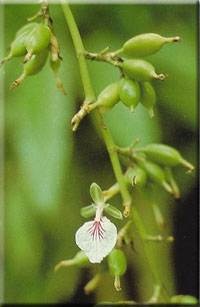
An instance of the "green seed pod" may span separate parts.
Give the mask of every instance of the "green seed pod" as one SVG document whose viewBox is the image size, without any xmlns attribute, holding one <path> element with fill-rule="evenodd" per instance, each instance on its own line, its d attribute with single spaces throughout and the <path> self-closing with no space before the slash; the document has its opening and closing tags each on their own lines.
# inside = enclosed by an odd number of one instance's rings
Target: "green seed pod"
<svg viewBox="0 0 200 307">
<path fill-rule="evenodd" d="M 116 249 L 116 248 L 111 251 L 111 252 L 108 256 L 108 264 L 110 273 L 114 276 L 116 275 L 118 276 L 122 276 L 126 272 L 127 266 L 127 262 L 126 257 L 124 253 L 121 249 Z"/>
<path fill-rule="evenodd" d="M 33 23 L 31 23 L 21 28 L 17 33 L 13 42 L 11 43 L 10 50 L 9 54 L 1 61 L 0 66 L 14 57 L 17 57 L 24 56 L 27 52 L 25 45 L 25 42 L 26 38 L 28 35 L 33 29 L 37 24 Z M 28 26 L 30 27 L 27 27 Z"/>
<path fill-rule="evenodd" d="M 174 295 L 176 296 L 172 296 L 170 300 L 171 303 L 180 304 L 198 304 L 198 301 L 196 297 L 189 295 Z"/>
<path fill-rule="evenodd" d="M 120 99 L 119 96 L 119 82 L 115 82 L 107 86 L 99 95 L 95 104 L 100 107 L 108 108 L 112 108 L 114 105 L 118 103 Z"/>
<path fill-rule="evenodd" d="M 115 277 L 114 284 L 115 287 L 117 291 L 119 291 L 121 290 L 120 281 L 120 276 L 124 275 L 125 271 L 126 273 L 127 266 L 127 262 L 126 257 L 123 251 L 119 249 L 113 249 L 109 255 L 108 258 L 108 264 L 110 273 Z"/>
<path fill-rule="evenodd" d="M 98 204 L 99 203 L 104 203 L 104 198 L 103 193 L 101 189 L 96 183 L 92 183 L 90 186 L 90 194 L 93 201 Z"/>
<path fill-rule="evenodd" d="M 173 194 L 173 192 L 170 186 L 166 181 L 165 176 L 165 174 L 163 170 L 160 166 L 149 161 L 144 160 L 140 160 L 139 163 L 140 166 L 144 169 L 151 180 L 152 180 L 163 187 L 166 191 L 172 194 Z"/>
<path fill-rule="evenodd" d="M 25 41 L 25 46 L 28 52 L 26 55 L 25 59 L 24 61 L 26 62 L 31 59 L 32 55 L 34 54 L 38 54 L 49 46 L 50 42 L 51 33 L 49 27 L 41 23 L 40 23 L 30 32 Z"/>
<path fill-rule="evenodd" d="M 89 261 L 88 258 L 83 251 L 79 251 L 72 259 L 64 260 L 60 262 L 56 265 L 54 270 L 56 271 L 62 267 L 66 267 L 75 266 L 82 268 L 80 267 L 85 267 L 89 265 Z"/>
<path fill-rule="evenodd" d="M 150 82 L 145 82 L 141 83 L 141 102 L 148 111 L 151 118 L 152 117 L 154 116 L 154 109 L 153 109 L 156 102 L 156 94 L 154 89 Z"/>
<path fill-rule="evenodd" d="M 129 59 L 131 60 L 126 60 L 120 65 L 123 71 L 129 78 L 134 79 L 138 81 L 149 81 L 153 79 L 163 80 L 165 79 L 165 75 L 163 74 L 157 74 L 153 65 L 150 63 L 144 60 L 138 59 Z"/>
<path fill-rule="evenodd" d="M 136 186 L 143 187 L 145 186 L 147 178 L 146 172 L 140 167 L 136 165 L 135 165 L 133 169 L 132 167 L 127 170 L 126 175 L 127 178 L 129 183 L 132 185 L 134 185 L 135 184 Z"/>
<path fill-rule="evenodd" d="M 16 33 L 16 37 L 17 37 L 23 34 L 27 34 L 31 32 L 33 29 L 34 28 L 39 24 L 35 22 L 30 22 L 32 23 L 29 23 L 20 28 Z"/>
<path fill-rule="evenodd" d="M 122 220 L 123 218 L 123 216 L 120 210 L 113 206 L 109 204 L 106 204 L 105 208 L 104 206 L 104 211 L 111 216 L 117 219 Z"/>
<path fill-rule="evenodd" d="M 157 163 L 162 165 L 169 166 L 173 167 L 179 165 L 179 164 L 184 166 L 188 168 L 188 170 L 192 171 L 194 168 L 194 166 L 192 165 L 182 157 L 180 153 L 175 149 L 174 148 L 167 145 L 161 144 L 149 144 L 143 149 L 142 150 L 146 155 L 148 158 Z"/>
<path fill-rule="evenodd" d="M 23 72 L 19 78 L 17 79 L 12 83 L 10 88 L 13 89 L 20 85 L 27 76 L 33 75 L 38 73 L 44 66 L 46 62 L 48 55 L 48 49 L 44 50 L 40 54 L 34 55 L 33 55 L 30 61 L 24 64 L 24 67 Z"/>
<path fill-rule="evenodd" d="M 130 39 L 126 42 L 125 43 L 122 48 L 122 53 L 127 56 L 130 57 L 142 57 L 150 55 L 155 53 L 161 49 L 164 44 L 168 43 L 177 42 L 181 39 L 178 36 L 174 37 L 164 37 L 154 33 L 144 33 L 146 34 L 141 34 L 134 37 Z"/>
<path fill-rule="evenodd" d="M 140 96 L 140 89 L 139 84 L 135 81 L 123 78 L 120 82 L 119 89 L 119 93 L 120 99 L 124 105 L 125 105 L 131 109 L 131 111 L 133 111 L 139 102 Z"/>
</svg>

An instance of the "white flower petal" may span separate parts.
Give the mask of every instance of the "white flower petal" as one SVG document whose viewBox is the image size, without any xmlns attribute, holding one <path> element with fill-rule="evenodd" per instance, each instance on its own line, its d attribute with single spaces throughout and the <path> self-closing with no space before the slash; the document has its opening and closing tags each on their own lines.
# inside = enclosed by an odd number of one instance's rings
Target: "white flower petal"
<svg viewBox="0 0 200 307">
<path fill-rule="evenodd" d="M 85 223 L 80 227 L 76 233 L 75 239 L 77 244 L 81 250 L 83 250 L 88 257 L 91 263 L 100 263 L 106 255 L 107 256 L 114 247 L 116 243 L 117 237 L 117 231 L 116 227 L 111 221 L 104 216 L 101 220 L 99 228 L 97 224 L 95 229 L 95 221 L 90 221 Z"/>
</svg>

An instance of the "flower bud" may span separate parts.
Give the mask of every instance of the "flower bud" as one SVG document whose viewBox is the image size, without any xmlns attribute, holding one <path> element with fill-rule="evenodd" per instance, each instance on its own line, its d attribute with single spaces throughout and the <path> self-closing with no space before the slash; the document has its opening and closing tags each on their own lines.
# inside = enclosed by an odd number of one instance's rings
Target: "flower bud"
<svg viewBox="0 0 200 307">
<path fill-rule="evenodd" d="M 110 273 L 115 277 L 114 285 L 117 291 L 121 290 L 120 281 L 119 277 L 123 275 L 126 271 L 127 267 L 127 262 L 126 257 L 123 251 L 119 249 L 113 249 L 111 253 L 109 254 L 108 259 L 108 264 Z"/>
<path fill-rule="evenodd" d="M 94 216 L 96 212 L 96 209 L 94 204 L 91 204 L 91 205 L 83 207 L 80 209 L 80 213 L 82 217 L 87 218 Z"/>
<path fill-rule="evenodd" d="M 120 210 L 113 206 L 108 204 L 107 203 L 104 209 L 105 212 L 111 216 L 117 219 L 118 219 L 122 220 L 123 218 L 123 216 Z"/>
<path fill-rule="evenodd" d="M 145 186 L 147 178 L 146 172 L 140 167 L 136 165 L 135 165 L 133 169 L 132 167 L 127 170 L 126 175 L 127 178 L 129 183 L 130 183 L 132 186 L 135 182 L 136 186 L 142 187 Z"/>
<path fill-rule="evenodd" d="M 178 36 L 174 37 L 164 37 L 158 34 L 152 33 L 144 33 L 146 34 L 141 34 L 134 37 L 125 42 L 125 43 L 122 48 L 122 53 L 127 56 L 130 57 L 142 57 L 150 55 L 155 53 L 161 49 L 161 47 L 167 43 L 177 42 L 181 39 Z"/>
<path fill-rule="evenodd" d="M 107 86 L 99 95 L 97 99 L 97 100 L 96 104 L 100 107 L 111 108 L 116 104 L 118 103 L 120 99 L 119 96 L 119 82 L 115 82 Z"/>
<path fill-rule="evenodd" d="M 121 67 L 123 71 L 129 78 L 134 79 L 138 81 L 149 81 L 153 79 L 163 80 L 165 79 L 165 75 L 163 74 L 157 74 L 153 65 L 150 63 L 144 60 L 138 59 L 131 59 L 129 60 L 125 60 L 121 65 Z"/>
<path fill-rule="evenodd" d="M 90 187 L 90 193 L 91 197 L 96 204 L 100 203 L 104 203 L 104 198 L 103 193 L 101 189 L 96 183 L 92 183 Z"/>
<path fill-rule="evenodd" d="M 123 78 L 120 82 L 119 93 L 120 99 L 124 105 L 125 105 L 131 109 L 131 111 L 135 109 L 135 108 L 139 102 L 140 96 L 140 89 L 139 84 L 135 81 L 128 79 Z"/>
<path fill-rule="evenodd" d="M 31 31 L 25 41 L 25 46 L 28 52 L 26 55 L 24 62 L 25 60 L 25 62 L 31 59 L 32 55 L 34 54 L 38 54 L 49 46 L 50 42 L 51 33 L 49 27 L 41 23 L 40 23 Z"/>
<path fill-rule="evenodd" d="M 33 55 L 30 61 L 24 64 L 24 67 L 23 72 L 20 77 L 13 82 L 10 88 L 13 89 L 15 88 L 22 83 L 24 79 L 28 76 L 36 74 L 43 68 L 46 62 L 48 55 L 48 49 L 44 50 L 40 54 L 34 55 Z"/>
<path fill-rule="evenodd" d="M 141 102 L 144 106 L 149 112 L 150 117 L 153 117 L 154 115 L 154 111 L 153 109 L 156 102 L 156 94 L 154 89 L 150 82 L 142 82 L 141 85 Z"/>
<path fill-rule="evenodd" d="M 139 163 L 140 166 L 144 169 L 151 180 L 152 180 L 163 187 L 166 191 L 172 194 L 173 193 L 171 188 L 169 184 L 167 183 L 165 178 L 165 174 L 163 170 L 160 166 L 149 161 L 143 160 L 142 159 Z"/>
<path fill-rule="evenodd" d="M 180 164 L 188 168 L 188 170 L 192 171 L 194 168 L 194 166 L 184 159 L 178 151 L 172 147 L 162 144 L 148 144 L 142 151 L 145 153 L 147 157 L 153 161 L 162 165 L 174 167 Z"/>
<path fill-rule="evenodd" d="M 180 304 L 198 304 L 198 301 L 196 297 L 189 295 L 174 295 L 176 296 L 172 296 L 170 300 L 171 303 Z"/>
<path fill-rule="evenodd" d="M 83 267 L 87 266 L 89 263 L 88 257 L 87 257 L 83 251 L 79 251 L 74 257 L 74 258 L 68 260 L 64 260 L 58 263 L 55 267 L 55 270 L 56 272 L 59 268 L 64 267 L 74 266 Z"/>
</svg>

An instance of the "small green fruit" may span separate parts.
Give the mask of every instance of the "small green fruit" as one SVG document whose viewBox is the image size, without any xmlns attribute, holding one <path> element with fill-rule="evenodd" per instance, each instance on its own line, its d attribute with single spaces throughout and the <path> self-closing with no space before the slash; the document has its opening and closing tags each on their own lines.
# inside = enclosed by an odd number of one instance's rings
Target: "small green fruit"
<svg viewBox="0 0 200 307">
<path fill-rule="evenodd" d="M 177 42 L 181 39 L 178 36 L 174 37 L 164 37 L 158 34 L 152 33 L 144 33 L 146 34 L 141 34 L 134 37 L 130 39 L 126 42 L 125 43 L 122 48 L 122 53 L 127 56 L 130 57 L 142 57 L 150 55 L 155 53 L 161 49 L 164 44 L 168 43 Z"/>
<path fill-rule="evenodd" d="M 114 105 L 118 103 L 120 99 L 119 94 L 119 82 L 115 82 L 107 86 L 99 95 L 97 99 L 96 105 L 100 107 L 108 108 L 112 108 Z"/>
<path fill-rule="evenodd" d="M 157 74 L 153 65 L 150 63 L 144 60 L 138 59 L 132 59 L 128 60 L 125 60 L 121 65 L 121 67 L 123 71 L 129 78 L 139 81 L 149 81 L 153 79 L 155 79 L 164 80 L 165 78 L 164 74 Z"/>
<path fill-rule="evenodd" d="M 126 177 L 131 185 L 135 185 L 140 187 L 144 187 L 146 183 L 147 177 L 146 172 L 140 167 L 136 165 L 134 167 L 130 167 L 127 171 L 126 173 Z"/>
<path fill-rule="evenodd" d="M 24 56 L 27 52 L 25 45 L 25 42 L 26 38 L 28 35 L 33 29 L 37 24 L 35 23 L 31 23 L 21 28 L 17 33 L 13 42 L 11 43 L 10 50 L 9 54 L 1 61 L 0 66 L 14 57 L 17 57 Z"/>
<path fill-rule="evenodd" d="M 37 54 L 39 53 L 48 47 L 50 43 L 51 33 L 49 27 L 41 23 L 40 23 L 30 32 L 25 41 L 25 46 L 28 52 L 25 58 L 25 62 L 26 62 L 31 59 L 31 58 L 33 54 Z"/>
<path fill-rule="evenodd" d="M 110 273 L 114 276 L 121 276 L 126 272 L 127 266 L 127 262 L 126 257 L 123 251 L 119 249 L 113 249 L 109 255 L 108 256 L 108 264 Z"/>
<path fill-rule="evenodd" d="M 153 109 L 156 102 L 156 94 L 154 89 L 150 82 L 145 81 L 147 82 L 141 82 L 141 102 L 144 107 L 146 107 L 149 113 L 150 117 L 153 117 L 154 115 L 154 109 Z"/>
<path fill-rule="evenodd" d="M 23 71 L 23 72 L 20 77 L 13 82 L 10 88 L 12 89 L 16 88 L 19 84 L 21 84 L 26 77 L 32 75 L 37 74 L 44 66 L 46 62 L 48 55 L 48 49 L 45 50 L 44 49 L 41 53 L 32 56 L 31 60 L 24 64 Z"/>
<path fill-rule="evenodd" d="M 22 34 L 26 34 L 31 33 L 29 32 L 33 30 L 33 28 L 34 28 L 39 24 L 35 22 L 30 22 L 32 23 L 29 23 L 20 28 L 16 33 L 16 37 L 20 36 Z"/>
<path fill-rule="evenodd" d="M 133 111 L 139 102 L 140 96 L 140 89 L 139 84 L 135 81 L 128 79 L 123 78 L 120 82 L 119 91 L 120 100 L 121 100 L 123 104 L 130 108 Z"/>
<path fill-rule="evenodd" d="M 156 144 L 150 144 L 145 147 L 142 151 L 146 154 L 147 157 L 153 161 L 162 165 L 174 167 L 180 164 L 186 167 L 190 170 L 192 171 L 194 169 L 193 165 L 192 165 L 182 157 L 180 153 L 174 148 L 170 146 L 162 144 L 158 144 L 154 143 Z"/>
<path fill-rule="evenodd" d="M 165 176 L 165 174 L 163 170 L 160 166 L 149 161 L 144 160 L 140 160 L 139 163 L 140 167 L 142 167 L 146 172 L 150 179 L 157 183 L 158 184 L 164 187 L 164 189 L 168 192 L 172 194 L 173 192 L 170 186 L 166 181 Z"/>
</svg>

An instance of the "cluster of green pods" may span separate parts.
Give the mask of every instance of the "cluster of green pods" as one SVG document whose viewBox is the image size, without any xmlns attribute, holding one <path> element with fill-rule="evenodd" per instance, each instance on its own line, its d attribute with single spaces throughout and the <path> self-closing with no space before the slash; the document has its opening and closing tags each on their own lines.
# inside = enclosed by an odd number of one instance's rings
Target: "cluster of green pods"
<svg viewBox="0 0 200 307">
<path fill-rule="evenodd" d="M 23 82 L 24 79 L 28 76 L 34 75 L 41 71 L 45 64 L 48 58 L 50 52 L 50 65 L 55 74 L 57 86 L 64 92 L 64 89 L 61 82 L 57 76 L 59 68 L 60 61 L 59 52 L 59 48 L 56 37 L 53 33 L 53 29 L 48 25 L 44 22 L 29 22 L 29 23 L 20 28 L 16 33 L 14 40 L 11 44 L 9 54 L 1 61 L 0 65 L 1 65 L 15 57 L 23 57 L 23 70 L 21 75 L 12 83 L 10 88 L 13 89 Z"/>
<path fill-rule="evenodd" d="M 153 143 L 146 146 L 135 151 L 133 155 L 134 163 L 133 167 L 129 167 L 126 173 L 126 181 L 130 184 L 135 184 L 139 187 L 144 187 L 148 179 L 156 183 L 164 188 L 167 192 L 171 194 L 176 198 L 180 198 L 180 192 L 177 184 L 173 174 L 173 168 L 179 165 L 185 167 L 189 171 L 193 171 L 194 167 L 193 165 L 183 158 L 179 151 L 172 147 L 164 144 Z"/>
<path fill-rule="evenodd" d="M 125 42 L 121 49 L 113 54 L 121 56 L 122 61 L 119 65 L 124 77 L 119 81 L 109 86 L 100 94 L 99 100 L 99 105 L 107 108 L 111 108 L 120 101 L 132 111 L 136 108 L 136 107 L 140 102 L 148 111 L 151 118 L 154 114 L 154 108 L 156 101 L 156 94 L 151 81 L 156 80 L 165 80 L 165 75 L 161 73 L 159 75 L 152 64 L 142 58 L 153 54 L 160 50 L 165 44 L 179 41 L 180 39 L 178 36 L 174 37 L 164 37 L 158 34 L 152 33 L 144 33 L 136 36 Z"/>
</svg>

